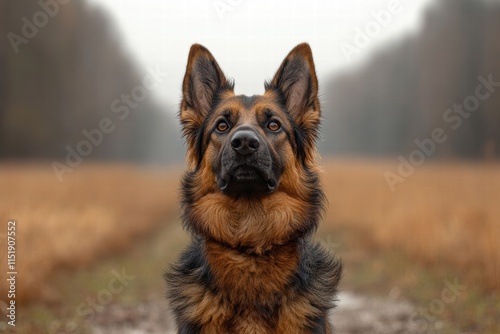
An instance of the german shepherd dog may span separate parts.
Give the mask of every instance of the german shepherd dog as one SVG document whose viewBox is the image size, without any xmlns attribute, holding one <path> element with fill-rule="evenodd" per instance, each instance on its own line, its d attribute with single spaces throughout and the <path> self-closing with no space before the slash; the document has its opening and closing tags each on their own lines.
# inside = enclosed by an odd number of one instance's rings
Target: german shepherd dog
<svg viewBox="0 0 500 334">
<path fill-rule="evenodd" d="M 182 195 L 181 204 L 183 225 L 192 234 L 192 242 L 165 276 L 168 288 L 167 295 L 176 320 L 178 333 L 250 334 L 269 333 L 333 333 L 328 314 L 335 305 L 335 296 L 342 270 L 342 264 L 311 239 L 324 208 L 325 198 L 320 184 L 316 162 L 316 141 L 321 115 L 318 97 L 318 84 L 311 50 L 308 44 L 299 44 L 286 57 L 272 80 L 265 83 L 265 94 L 252 96 L 235 95 L 233 81 L 226 78 L 213 56 L 205 47 L 195 44 L 191 48 L 183 84 L 183 95 L 179 115 L 187 145 L 187 158 L 189 167 L 182 180 Z"/>
</svg>

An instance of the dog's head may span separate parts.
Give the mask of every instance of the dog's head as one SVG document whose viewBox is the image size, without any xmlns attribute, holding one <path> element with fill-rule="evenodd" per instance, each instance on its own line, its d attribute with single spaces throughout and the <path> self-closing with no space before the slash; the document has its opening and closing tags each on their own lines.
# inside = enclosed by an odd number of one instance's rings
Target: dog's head
<svg viewBox="0 0 500 334">
<path fill-rule="evenodd" d="M 270 82 L 266 82 L 264 94 L 255 96 L 235 95 L 233 81 L 227 79 L 211 53 L 204 47 L 196 44 L 191 47 L 187 68 L 183 83 L 183 97 L 180 110 L 180 118 L 187 141 L 188 161 L 191 170 L 186 174 L 183 185 L 184 193 L 183 203 L 187 205 L 190 222 L 204 220 L 199 216 L 193 217 L 192 212 L 197 210 L 212 198 L 218 198 L 212 203 L 219 213 L 229 204 L 228 210 L 238 211 L 236 207 L 243 202 L 248 204 L 262 207 L 264 202 L 285 201 L 276 205 L 277 210 L 281 204 L 293 206 L 293 200 L 302 200 L 304 204 L 297 204 L 302 216 L 307 215 L 306 211 L 311 211 L 309 206 L 321 201 L 322 194 L 317 181 L 315 160 L 316 150 L 315 144 L 320 120 L 320 107 L 318 97 L 318 84 L 311 50 L 308 44 L 300 44 L 289 53 Z"/>
</svg>

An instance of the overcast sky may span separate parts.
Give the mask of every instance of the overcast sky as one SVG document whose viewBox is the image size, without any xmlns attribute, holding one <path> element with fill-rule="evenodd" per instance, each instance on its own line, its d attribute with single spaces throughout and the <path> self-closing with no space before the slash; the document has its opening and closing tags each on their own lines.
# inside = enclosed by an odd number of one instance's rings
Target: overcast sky
<svg viewBox="0 0 500 334">
<path fill-rule="evenodd" d="M 325 78 L 342 68 L 359 64 L 383 43 L 393 40 L 418 29 L 423 11 L 433 1 L 429 0 L 332 0 L 282 1 L 260 0 L 195 0 L 174 2 L 165 0 L 91 0 L 97 5 L 108 9 L 110 17 L 114 19 L 123 35 L 127 50 L 134 56 L 141 67 L 158 67 L 169 73 L 167 78 L 155 93 L 161 100 L 168 101 L 168 106 L 175 111 L 180 98 L 180 89 L 190 45 L 195 42 L 205 45 L 214 55 L 225 73 L 236 79 L 236 92 L 249 95 L 263 93 L 263 81 L 272 76 L 285 56 L 295 45 L 307 41 L 312 47 L 320 83 Z M 341 48 L 347 45 L 358 47 L 354 39 L 360 30 L 372 32 L 365 45 L 358 48 L 358 54 L 348 58 Z M 386 19 L 387 23 L 377 23 L 373 12 L 397 12 Z"/>
</svg>

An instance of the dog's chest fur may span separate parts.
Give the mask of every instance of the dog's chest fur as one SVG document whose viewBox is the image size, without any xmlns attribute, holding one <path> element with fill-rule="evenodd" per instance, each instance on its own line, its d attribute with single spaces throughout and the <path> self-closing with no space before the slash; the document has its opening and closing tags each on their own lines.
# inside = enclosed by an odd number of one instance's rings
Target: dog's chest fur
<svg viewBox="0 0 500 334">
<path fill-rule="evenodd" d="M 169 294 L 177 316 L 185 326 L 185 333 L 331 333 L 327 320 L 328 312 L 333 306 L 333 297 L 340 275 L 340 265 L 331 258 L 319 247 L 303 240 L 274 248 L 268 254 L 260 255 L 248 254 L 214 242 L 199 239 L 194 241 L 183 255 L 180 264 L 166 277 L 170 284 Z"/>
</svg>

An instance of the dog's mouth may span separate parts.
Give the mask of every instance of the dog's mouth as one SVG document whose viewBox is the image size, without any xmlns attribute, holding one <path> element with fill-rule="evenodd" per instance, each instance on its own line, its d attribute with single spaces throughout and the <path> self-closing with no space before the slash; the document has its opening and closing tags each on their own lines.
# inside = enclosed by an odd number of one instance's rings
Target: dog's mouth
<svg viewBox="0 0 500 334">
<path fill-rule="evenodd" d="M 237 195 L 247 194 L 249 195 L 257 193 L 271 193 L 277 188 L 277 180 L 268 172 L 262 170 L 257 167 L 248 165 L 242 165 L 236 167 L 229 171 L 221 173 L 217 180 L 219 188 L 225 193 Z"/>
</svg>

